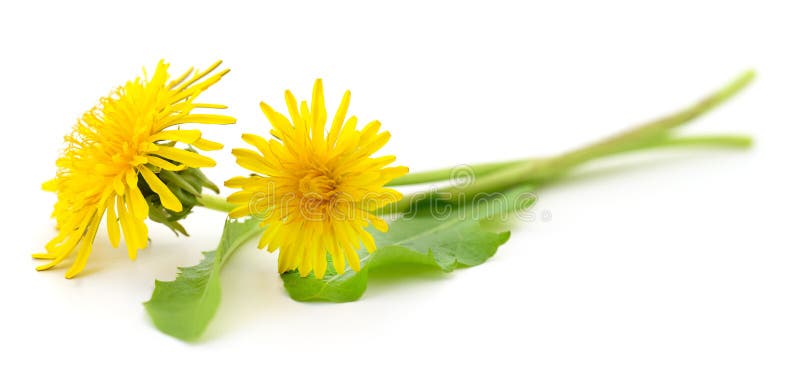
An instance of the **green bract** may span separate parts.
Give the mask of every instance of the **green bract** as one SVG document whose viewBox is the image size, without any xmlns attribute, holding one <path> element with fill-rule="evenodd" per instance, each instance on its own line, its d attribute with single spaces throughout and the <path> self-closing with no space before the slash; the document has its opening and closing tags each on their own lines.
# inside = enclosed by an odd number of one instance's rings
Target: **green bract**
<svg viewBox="0 0 800 384">
<path fill-rule="evenodd" d="M 189 235 L 179 221 L 190 215 L 193 206 L 202 205 L 203 188 L 207 188 L 219 194 L 219 188 L 205 176 L 199 168 L 188 168 L 180 171 L 170 171 L 162 169 L 154 169 L 158 178 L 165 184 L 181 203 L 183 209 L 178 212 L 172 211 L 164 207 L 161 203 L 159 197 L 149 186 L 142 177 L 138 180 L 138 186 L 148 204 L 150 220 L 165 225 L 176 234 Z M 189 147 L 190 152 L 196 152 Z"/>
</svg>

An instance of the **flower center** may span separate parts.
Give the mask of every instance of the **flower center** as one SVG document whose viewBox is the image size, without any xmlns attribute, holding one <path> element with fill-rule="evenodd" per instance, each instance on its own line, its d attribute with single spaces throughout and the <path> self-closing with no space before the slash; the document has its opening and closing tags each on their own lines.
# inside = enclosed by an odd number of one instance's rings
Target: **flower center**
<svg viewBox="0 0 800 384">
<path fill-rule="evenodd" d="M 146 159 L 143 155 L 144 149 L 146 149 L 146 143 L 138 143 L 131 141 L 117 142 L 106 140 L 92 146 L 89 150 L 91 160 L 88 165 L 92 173 L 106 177 L 121 177 L 129 170 L 138 165 L 146 163 Z"/>
<path fill-rule="evenodd" d="M 113 155 L 112 158 L 114 165 L 121 168 L 131 164 L 136 156 L 140 154 L 139 153 L 138 146 L 130 142 L 123 142 L 121 146 L 117 148 L 118 152 Z"/>
<path fill-rule="evenodd" d="M 302 178 L 299 183 L 299 189 L 302 194 L 304 199 L 321 200 L 326 201 L 331 199 L 336 193 L 336 181 L 327 174 L 316 170 L 312 170 Z"/>
</svg>

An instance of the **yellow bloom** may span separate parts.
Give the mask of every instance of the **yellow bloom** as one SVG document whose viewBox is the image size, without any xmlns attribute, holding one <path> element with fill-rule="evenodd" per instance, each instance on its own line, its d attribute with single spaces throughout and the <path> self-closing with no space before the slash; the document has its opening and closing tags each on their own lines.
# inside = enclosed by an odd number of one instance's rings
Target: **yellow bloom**
<svg viewBox="0 0 800 384">
<path fill-rule="evenodd" d="M 84 114 L 78 121 L 70 135 L 65 137 L 66 147 L 56 163 L 58 169 L 55 178 L 45 183 L 42 189 L 58 193 L 53 215 L 57 221 L 58 235 L 47 244 L 45 253 L 33 255 L 35 258 L 51 260 L 46 264 L 40 265 L 37 270 L 49 269 L 63 261 L 77 248 L 77 256 L 65 276 L 70 279 L 84 269 L 102 218 L 106 215 L 107 232 L 112 246 L 118 247 L 121 227 L 130 259 L 135 259 L 138 250 L 146 247 L 148 242 L 148 229 L 144 222 L 153 204 L 176 212 L 184 210 L 181 201 L 161 179 L 159 174 L 215 166 L 214 160 L 190 150 L 178 149 L 175 144 L 180 142 L 201 150 L 217 150 L 223 148 L 221 144 L 203 139 L 199 130 L 176 129 L 178 125 L 189 123 L 212 124 L 230 124 L 236 122 L 234 118 L 221 115 L 192 113 L 195 108 L 225 109 L 224 105 L 196 103 L 195 99 L 228 72 L 227 69 L 210 75 L 222 62 L 216 63 L 203 72 L 190 70 L 172 81 L 167 72 L 168 64 L 160 61 L 151 78 L 137 78 L 116 89 L 107 97 L 101 98 L 98 105 Z"/>
<path fill-rule="evenodd" d="M 350 97 L 350 91 L 346 92 L 325 136 L 327 118 L 321 79 L 314 84 L 311 106 L 304 101 L 299 106 L 292 93 L 286 90 L 285 97 L 290 119 L 279 113 L 265 103 L 261 103 L 261 108 L 273 127 L 270 140 L 251 134 L 243 134 L 243 140 L 256 148 L 258 152 L 247 149 L 233 149 L 238 165 L 257 173 L 247 177 L 236 177 L 226 182 L 226 186 L 242 190 L 229 195 L 228 201 L 238 206 L 229 215 L 234 218 L 252 215 L 264 215 L 262 224 L 268 226 L 259 243 L 259 248 L 267 247 L 270 252 L 279 249 L 279 272 L 297 269 L 305 277 L 313 270 L 316 278 L 322 278 L 327 268 L 327 253 L 331 256 L 335 270 L 343 274 L 346 260 L 353 270 L 360 270 L 360 261 L 356 251 L 363 245 L 371 253 L 375 248 L 373 237 L 365 229 L 370 223 L 381 232 L 388 229 L 387 223 L 369 212 L 401 199 L 401 193 L 383 186 L 389 181 L 408 172 L 408 167 L 386 167 L 395 160 L 395 156 L 369 157 L 387 143 L 390 137 L 388 132 L 379 133 L 380 123 L 373 120 L 361 130 L 356 129 L 357 121 L 355 117 L 346 118 Z"/>
</svg>

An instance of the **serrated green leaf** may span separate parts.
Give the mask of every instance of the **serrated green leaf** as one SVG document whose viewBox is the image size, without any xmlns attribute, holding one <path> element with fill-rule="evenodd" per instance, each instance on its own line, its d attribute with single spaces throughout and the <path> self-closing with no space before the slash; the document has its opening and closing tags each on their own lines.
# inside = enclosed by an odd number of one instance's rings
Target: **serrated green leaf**
<svg viewBox="0 0 800 384">
<path fill-rule="evenodd" d="M 405 264 L 432 267 L 448 273 L 459 267 L 469 267 L 481 264 L 494 255 L 498 247 L 506 242 L 510 235 L 509 231 L 496 232 L 484 225 L 488 219 L 496 219 L 504 213 L 519 211 L 533 204 L 535 196 L 527 194 L 529 188 L 519 189 L 488 197 L 483 200 L 449 212 L 445 216 L 434 214 L 402 218 L 392 223 L 387 233 L 370 230 L 376 242 L 377 248 L 371 255 L 362 249 L 359 253 L 361 260 L 361 270 L 356 272 L 349 268 L 341 275 L 336 274 L 331 262 L 323 279 L 312 277 L 301 277 L 296 270 L 282 275 L 285 287 L 292 298 L 299 301 L 319 301 L 346 302 L 358 300 L 366 290 L 369 272 L 378 269 Z"/>
<path fill-rule="evenodd" d="M 228 219 L 225 224 L 219 245 L 216 250 L 205 252 L 203 260 L 196 266 L 181 268 L 175 280 L 167 282 L 157 280 L 151 299 L 144 304 L 147 311 L 156 327 L 163 332 L 177 338 L 188 341 L 194 340 L 200 337 L 212 319 L 219 305 L 221 298 L 221 289 L 219 275 L 222 266 L 238 247 L 263 230 L 259 224 L 259 220 L 250 218 L 242 222 Z"/>
</svg>

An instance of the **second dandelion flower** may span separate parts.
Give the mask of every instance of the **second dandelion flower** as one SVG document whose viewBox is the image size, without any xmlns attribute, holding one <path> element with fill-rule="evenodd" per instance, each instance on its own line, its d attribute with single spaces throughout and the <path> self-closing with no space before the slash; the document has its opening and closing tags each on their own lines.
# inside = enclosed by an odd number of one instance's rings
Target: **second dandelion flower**
<svg viewBox="0 0 800 384">
<path fill-rule="evenodd" d="M 327 117 L 322 81 L 318 79 L 314 85 L 311 103 L 297 101 L 291 91 L 284 92 L 289 118 L 262 102 L 260 107 L 272 125 L 271 140 L 255 134 L 244 134 L 242 139 L 256 149 L 233 149 L 238 165 L 254 173 L 249 176 L 231 178 L 224 185 L 241 190 L 229 196 L 228 201 L 237 207 L 230 212 L 231 218 L 258 215 L 266 227 L 258 245 L 270 251 L 279 250 L 279 273 L 297 269 L 303 277 L 313 272 L 315 277 L 322 278 L 327 270 L 329 254 L 336 273 L 343 273 L 347 263 L 354 270 L 359 271 L 360 261 L 357 252 L 363 246 L 369 253 L 375 249 L 374 237 L 365 229 L 371 225 L 382 232 L 388 229 L 387 222 L 371 213 L 377 209 L 400 200 L 402 194 L 384 186 L 391 180 L 407 173 L 409 168 L 402 166 L 388 166 L 396 160 L 394 156 L 373 156 L 389 141 L 390 133 L 380 130 L 380 122 L 372 121 L 359 130 L 357 117 L 347 117 L 351 92 L 345 93 L 326 133 Z"/>
</svg>

